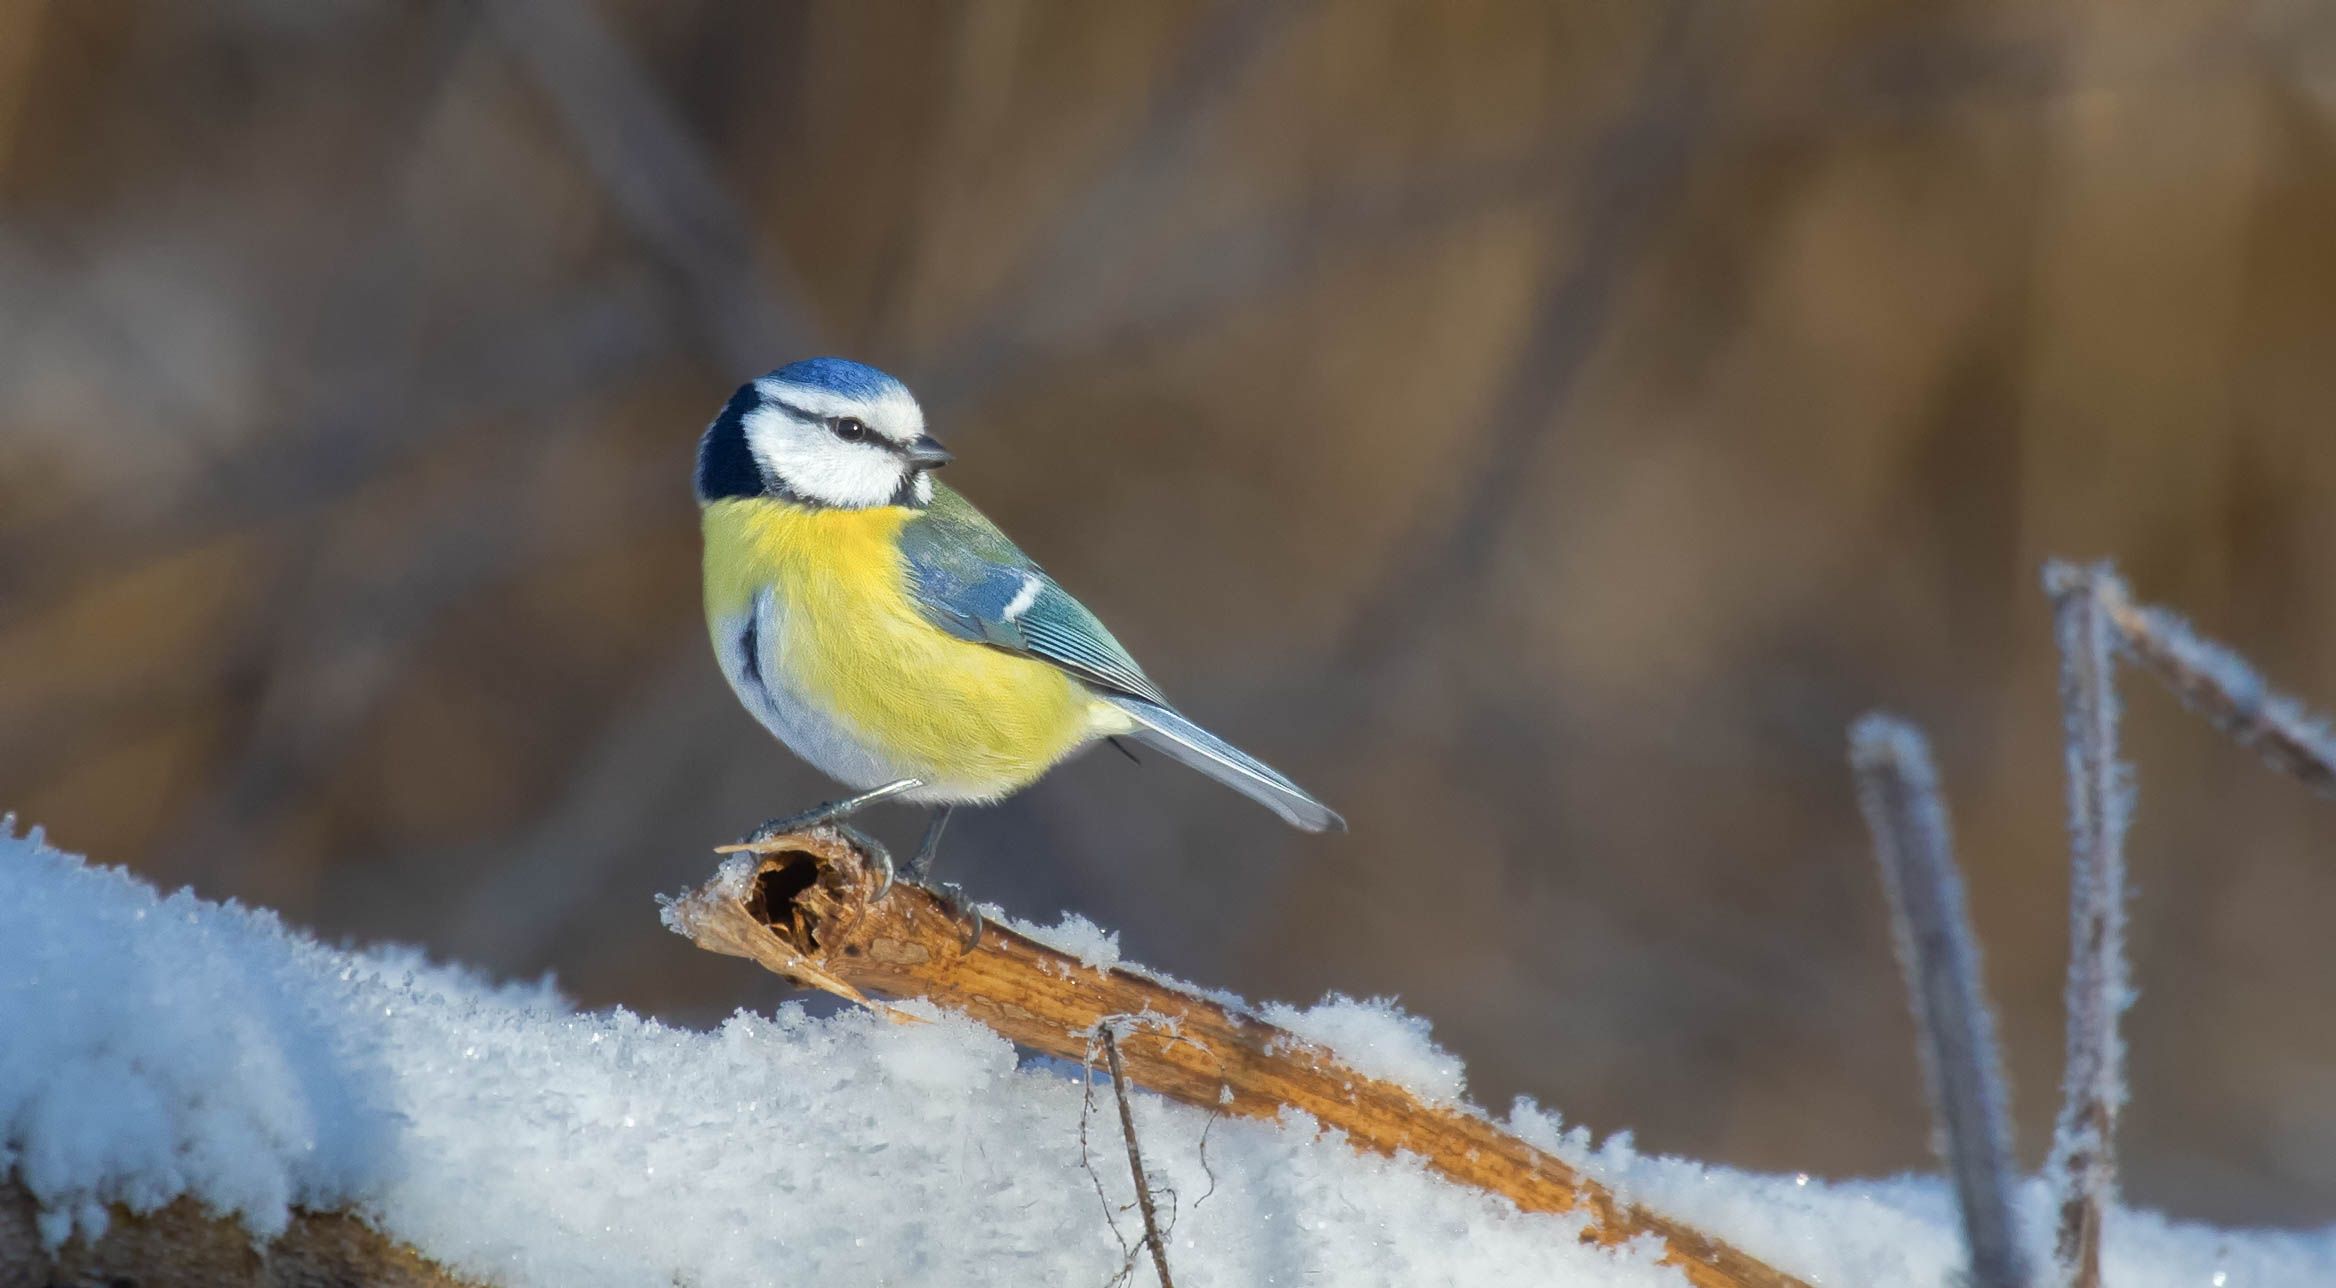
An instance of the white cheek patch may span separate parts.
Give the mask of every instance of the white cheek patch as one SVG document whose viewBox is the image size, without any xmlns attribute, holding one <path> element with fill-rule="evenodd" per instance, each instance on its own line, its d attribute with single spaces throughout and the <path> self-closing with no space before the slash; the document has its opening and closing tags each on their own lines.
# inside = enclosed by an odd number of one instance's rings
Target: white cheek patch
<svg viewBox="0 0 2336 1288">
<path fill-rule="evenodd" d="M 861 508 L 886 504 L 897 494 L 909 465 L 897 455 L 879 444 L 843 442 L 821 425 L 808 425 L 777 409 L 766 406 L 748 414 L 743 425 L 750 450 L 769 473 L 805 499 L 840 508 Z"/>
</svg>

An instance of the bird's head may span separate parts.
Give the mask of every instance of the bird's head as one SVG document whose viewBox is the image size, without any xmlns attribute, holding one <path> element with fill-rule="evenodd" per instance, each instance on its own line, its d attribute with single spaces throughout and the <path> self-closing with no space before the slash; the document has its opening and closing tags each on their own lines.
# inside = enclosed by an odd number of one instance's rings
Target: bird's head
<svg viewBox="0 0 2336 1288">
<path fill-rule="evenodd" d="M 727 497 L 773 496 L 813 506 L 856 508 L 890 505 L 920 506 L 931 501 L 933 484 L 926 472 L 950 461 L 950 454 L 925 431 L 922 410 L 902 382 L 875 368 L 839 358 L 814 358 L 793 363 L 740 387 L 709 427 L 700 445 L 696 485 L 701 504 Z"/>
</svg>

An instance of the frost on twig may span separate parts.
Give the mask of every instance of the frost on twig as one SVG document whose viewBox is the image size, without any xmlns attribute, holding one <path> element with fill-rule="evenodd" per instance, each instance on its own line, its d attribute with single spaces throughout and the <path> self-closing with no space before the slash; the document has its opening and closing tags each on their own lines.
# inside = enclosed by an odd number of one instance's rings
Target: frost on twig
<svg viewBox="0 0 2336 1288">
<path fill-rule="evenodd" d="M 1128 1091 L 1128 1081 L 1113 1025 L 1139 1017 L 1113 1017 L 1098 1025 L 1090 1037 L 1089 1048 L 1083 1062 L 1085 1090 L 1079 1124 L 1080 1161 L 1103 1208 L 1105 1218 L 1123 1251 L 1123 1265 L 1110 1282 L 1113 1286 L 1130 1281 L 1140 1260 L 1149 1252 L 1162 1288 L 1175 1288 L 1167 1260 L 1166 1246 L 1150 1177 L 1143 1163 Z M 1096 1053 L 1102 1051 L 1113 1088 L 1136 1197 L 1130 1205 L 1114 1205 L 1093 1162 L 1089 1147 L 1088 1124 L 1094 1110 L 1094 1065 Z M 1138 1207 L 1144 1235 L 1131 1246 L 1119 1229 L 1118 1214 L 1130 1206 Z M 1176 1194 L 1172 1189 L 1166 1191 L 1172 1207 L 1171 1225 Z M 1204 1155 L 1207 1131 L 1203 1129 Z"/>
<path fill-rule="evenodd" d="M 1939 1127 L 1939 1144 L 1959 1200 L 1970 1257 L 1969 1282 L 1976 1288 L 2025 1288 L 2031 1278 L 2014 1219 L 2006 1096 L 1960 880 L 1953 858 L 1947 816 L 1926 745 L 1915 727 L 1878 712 L 1862 718 L 1851 730 L 1851 762 L 1892 910 L 1896 942 L 1921 1036 L 1924 1069 Z"/>
<path fill-rule="evenodd" d="M 1143 1221 L 1144 1236 L 1162 1288 L 1174 1288 L 1150 1183 L 1144 1168 L 1127 1088 L 1127 1079 L 1116 1038 L 1108 1024 L 1101 1028 L 1099 1039 L 1112 1079 L 1139 1209 Z"/>
<path fill-rule="evenodd" d="M 2046 588 L 2058 600 L 2066 589 L 2089 587 L 2126 653 L 2175 692 L 2183 703 L 2241 746 L 2253 751 L 2272 767 L 2295 778 L 2323 795 L 2336 796 L 2336 730 L 2298 701 L 2271 689 L 2246 660 L 2226 647 L 2201 637 L 2177 614 L 2163 608 L 2133 603 L 2123 582 L 2106 568 L 2082 569 L 2055 560 L 2045 569 Z"/>
<path fill-rule="evenodd" d="M 2114 682 L 2112 605 L 2130 604 L 2113 570 L 2054 563 L 2045 570 L 2045 586 L 2054 599 L 2064 731 L 2071 853 L 2070 952 L 2066 991 L 2067 1027 L 2063 1093 L 2047 1170 L 2056 1185 L 2059 1211 L 2054 1253 L 2063 1282 L 2074 1288 L 2098 1288 L 2103 1224 L 2115 1190 L 2114 1132 L 2125 1094 L 2119 1017 L 2131 997 L 2124 951 L 2125 840 L 2132 808 L 2128 773 L 2118 760 L 2118 705 Z"/>
</svg>

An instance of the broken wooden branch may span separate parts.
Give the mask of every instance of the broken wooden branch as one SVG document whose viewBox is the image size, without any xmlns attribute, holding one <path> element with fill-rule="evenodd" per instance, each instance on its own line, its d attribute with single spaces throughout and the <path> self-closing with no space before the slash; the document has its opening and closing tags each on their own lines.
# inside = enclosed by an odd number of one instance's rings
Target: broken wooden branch
<svg viewBox="0 0 2336 1288">
<path fill-rule="evenodd" d="M 1516 1138 L 1465 1106 L 1434 1103 L 1394 1083 L 1367 1077 L 1314 1043 L 1227 1004 L 1124 967 L 1092 966 L 1010 928 L 992 924 L 978 937 L 944 897 L 904 881 L 879 901 L 880 870 L 848 832 L 825 827 L 742 848 L 709 884 L 668 904 L 666 923 L 704 949 L 747 958 L 788 979 L 872 1006 L 871 998 L 923 998 L 968 1015 L 1028 1049 L 1067 1060 L 1082 1060 L 1099 1025 L 1121 1023 L 1116 1043 L 1129 1080 L 1161 1095 L 1213 1111 L 1268 1120 L 1297 1109 L 1364 1149 L 1383 1154 L 1408 1153 L 1448 1179 L 1503 1196 L 1525 1211 L 1584 1214 L 1583 1241 L 1609 1247 L 1652 1235 L 1695 1288 L 1805 1288 L 1799 1281 L 1683 1224 L 1624 1202 L 1567 1163 Z"/>
</svg>

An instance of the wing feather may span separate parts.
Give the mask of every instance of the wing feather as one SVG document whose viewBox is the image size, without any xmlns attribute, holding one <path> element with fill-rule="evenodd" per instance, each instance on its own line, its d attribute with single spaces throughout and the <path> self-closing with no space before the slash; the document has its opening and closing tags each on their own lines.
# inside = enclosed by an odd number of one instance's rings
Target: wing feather
<svg viewBox="0 0 2336 1288">
<path fill-rule="evenodd" d="M 1311 831 L 1345 828 L 1344 819 L 1284 776 L 1178 714 L 1102 623 L 957 494 L 936 484 L 933 502 L 902 529 L 902 548 L 913 596 L 928 622 L 960 638 L 1043 660 L 1089 685 L 1134 721 L 1138 738 L 1264 804 L 1295 826 Z"/>
<path fill-rule="evenodd" d="M 903 528 L 901 542 L 913 596 L 929 622 L 958 637 L 1043 660 L 1098 688 L 1166 705 L 1166 699 L 1100 621 L 957 493 L 936 482 L 933 502 Z"/>
</svg>

